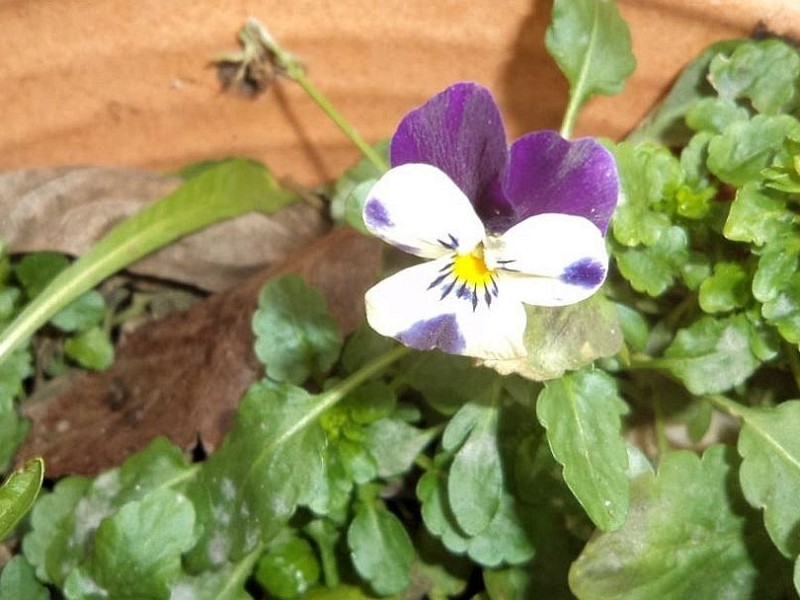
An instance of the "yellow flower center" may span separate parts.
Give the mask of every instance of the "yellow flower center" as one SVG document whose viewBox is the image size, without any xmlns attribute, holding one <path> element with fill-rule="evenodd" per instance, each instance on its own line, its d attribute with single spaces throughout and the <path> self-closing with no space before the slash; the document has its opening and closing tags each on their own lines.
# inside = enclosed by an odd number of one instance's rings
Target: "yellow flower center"
<svg viewBox="0 0 800 600">
<path fill-rule="evenodd" d="M 483 247 L 479 246 L 469 254 L 459 255 L 456 256 L 453 263 L 453 274 L 458 281 L 463 282 L 480 287 L 486 287 L 492 280 L 493 271 L 488 268 L 484 259 Z"/>
</svg>

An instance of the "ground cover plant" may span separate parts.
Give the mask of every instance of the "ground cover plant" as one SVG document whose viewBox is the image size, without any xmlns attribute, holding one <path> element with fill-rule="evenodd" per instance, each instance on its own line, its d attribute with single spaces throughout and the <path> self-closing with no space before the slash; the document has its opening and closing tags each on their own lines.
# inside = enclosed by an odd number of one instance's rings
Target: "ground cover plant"
<svg viewBox="0 0 800 600">
<path fill-rule="evenodd" d="M 173 290 L 145 291 L 110 277 L 150 252 L 211 224 L 253 211 L 275 216 L 310 198 L 282 184 L 265 166 L 241 158 L 191 166 L 181 173 L 181 186 L 117 226 L 74 263 L 54 252 L 2 257 L 0 274 L 0 462 L 10 474 L 0 490 L 0 527 L 8 554 L 0 576 L 0 597 L 92 599 L 398 598 L 763 599 L 796 597 L 800 588 L 800 222 L 800 53 L 780 39 L 735 40 L 714 45 L 688 65 L 666 97 L 626 140 L 570 139 L 576 116 L 591 96 L 618 93 L 635 66 L 628 31 L 613 3 L 603 0 L 555 1 L 546 46 L 570 84 L 562 131 L 536 131 L 508 141 L 491 90 L 471 82 L 443 82 L 442 91 L 404 117 L 387 143 L 367 145 L 260 23 L 249 21 L 241 33 L 242 50 L 219 56 L 230 86 L 301 85 L 362 150 L 365 157 L 326 191 L 336 231 L 256 282 L 203 299 Z M 48 430 L 55 440 L 71 422 L 70 448 L 45 462 L 35 457 L 11 473 L 14 457 L 38 433 L 34 398 L 74 366 L 109 374 L 77 379 L 82 393 L 60 401 L 77 414 Z M 128 439 L 96 474 L 82 464 L 106 432 L 75 427 L 95 392 L 110 411 L 141 429 L 153 417 L 162 432 L 139 447 Z M 169 363 L 170 384 L 187 397 L 186 424 L 158 421 L 158 399 L 128 412 L 133 399 L 151 397 L 165 375 L 145 359 L 168 349 L 180 330 L 181 347 L 199 347 L 206 362 Z M 152 326 L 145 349 L 113 345 L 118 331 L 164 299 L 193 306 Z M 198 404 L 186 390 L 209 390 L 217 391 Z M 159 375 L 129 386 L 131 376 Z"/>
</svg>

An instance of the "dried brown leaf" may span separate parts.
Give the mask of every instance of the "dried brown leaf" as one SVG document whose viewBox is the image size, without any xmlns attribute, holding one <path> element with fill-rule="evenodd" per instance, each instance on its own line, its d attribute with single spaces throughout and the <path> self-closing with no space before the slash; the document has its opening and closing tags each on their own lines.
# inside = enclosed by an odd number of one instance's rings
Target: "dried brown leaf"
<svg viewBox="0 0 800 600">
<path fill-rule="evenodd" d="M 18 455 L 19 462 L 30 456 L 44 456 L 51 478 L 71 474 L 93 475 L 124 460 L 127 455 L 146 446 L 152 438 L 163 434 L 187 451 L 200 440 L 207 451 L 217 446 L 228 428 L 241 395 L 263 372 L 253 353 L 252 314 L 257 305 L 258 292 L 268 278 L 291 272 L 298 273 L 324 294 L 329 308 L 345 334 L 353 331 L 363 319 L 363 294 L 376 278 L 380 267 L 379 243 L 344 227 L 328 234 L 284 264 L 258 274 L 241 285 L 205 299 L 188 310 L 139 327 L 121 343 L 114 366 L 105 373 L 79 373 L 57 392 L 45 392 L 24 407 L 23 413 L 33 420 L 31 433 Z"/>
<path fill-rule="evenodd" d="M 30 169 L 0 174 L 0 236 L 9 246 L 11 253 L 51 250 L 73 255 L 83 255 L 111 228 L 149 203 L 171 192 L 181 183 L 178 178 L 119 168 L 93 167 L 65 167 L 50 169 Z M 323 214 L 309 205 L 297 203 L 273 215 L 249 214 L 207 228 L 166 247 L 129 267 L 132 272 L 187 284 L 209 291 L 227 289 L 270 265 L 276 264 L 325 233 L 329 226 Z"/>
</svg>

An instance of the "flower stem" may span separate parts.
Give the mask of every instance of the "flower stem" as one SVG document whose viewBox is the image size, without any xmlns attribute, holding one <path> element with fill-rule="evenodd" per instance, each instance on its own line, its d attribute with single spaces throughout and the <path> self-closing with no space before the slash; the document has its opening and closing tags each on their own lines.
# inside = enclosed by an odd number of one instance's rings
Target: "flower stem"
<svg viewBox="0 0 800 600">
<path fill-rule="evenodd" d="M 410 349 L 404 346 L 396 346 L 391 350 L 379 356 L 328 390 L 318 396 L 319 402 L 290 428 L 285 431 L 279 438 L 273 441 L 273 445 L 277 445 L 305 428 L 368 379 L 384 369 L 410 352 Z M 268 445 L 265 450 L 269 449 Z"/>
<path fill-rule="evenodd" d="M 705 399 L 720 411 L 725 413 L 740 420 L 744 419 L 748 410 L 746 407 L 722 395 L 715 394 L 713 395 L 705 396 Z"/>
<path fill-rule="evenodd" d="M 324 95 L 307 77 L 302 67 L 294 57 L 283 49 L 258 20 L 250 18 L 246 26 L 256 32 L 260 40 L 269 51 L 274 55 L 277 65 L 284 70 L 286 74 L 300 86 L 308 95 L 358 148 L 364 155 L 379 171 L 384 172 L 388 170 L 388 166 L 381 156 L 371 147 L 354 127 L 350 124 Z"/>
<path fill-rule="evenodd" d="M 568 140 L 571 137 L 583 99 L 580 94 L 570 93 L 569 101 L 563 118 L 560 130 L 561 136 Z"/>
</svg>

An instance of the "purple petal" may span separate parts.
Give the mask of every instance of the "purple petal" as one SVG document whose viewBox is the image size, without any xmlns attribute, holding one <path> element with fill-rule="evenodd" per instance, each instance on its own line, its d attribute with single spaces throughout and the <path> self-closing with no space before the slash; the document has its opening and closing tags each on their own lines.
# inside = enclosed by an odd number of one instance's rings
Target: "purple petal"
<svg viewBox="0 0 800 600">
<path fill-rule="evenodd" d="M 436 166 L 447 174 L 473 203 L 480 217 L 486 217 L 482 201 L 490 200 L 490 214 L 510 215 L 510 207 L 499 192 L 499 178 L 507 159 L 506 139 L 500 112 L 489 91 L 475 83 L 459 83 L 448 88 L 405 116 L 394 135 L 390 147 L 391 165 L 396 166 L 408 163 L 426 163 Z"/>
<path fill-rule="evenodd" d="M 428 320 L 416 322 L 406 331 L 397 334 L 396 339 L 405 345 L 420 350 L 426 350 L 439 349 L 446 353 L 459 354 L 465 349 L 465 343 L 454 314 L 444 314 Z"/>
<path fill-rule="evenodd" d="M 511 147 L 509 161 L 503 183 L 503 190 L 514 211 L 513 223 L 499 219 L 487 223 L 487 227 L 500 233 L 514 224 L 536 214 L 549 213 L 560 213 L 580 216 L 592 221 L 604 234 L 617 203 L 619 191 L 619 180 L 615 162 L 610 152 L 591 137 L 568 142 L 555 131 L 542 131 L 528 134 L 518 139 Z"/>
</svg>

